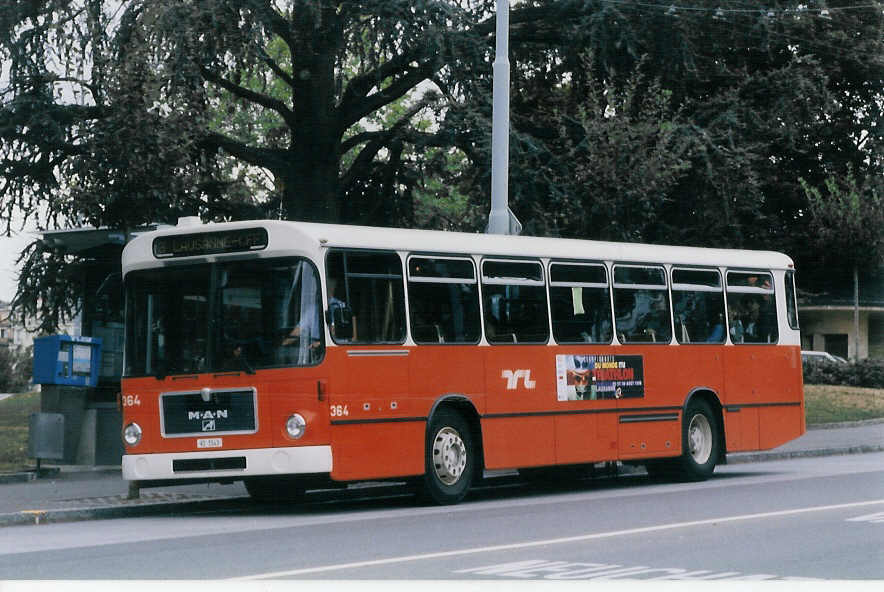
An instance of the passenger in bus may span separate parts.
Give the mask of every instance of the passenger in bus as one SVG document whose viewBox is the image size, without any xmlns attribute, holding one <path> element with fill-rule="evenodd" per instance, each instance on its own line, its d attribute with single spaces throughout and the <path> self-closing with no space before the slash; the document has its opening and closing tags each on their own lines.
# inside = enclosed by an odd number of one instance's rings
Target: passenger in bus
<svg viewBox="0 0 884 592">
<path fill-rule="evenodd" d="M 746 298 L 744 305 L 745 314 L 744 317 L 744 341 L 757 342 L 762 341 L 761 334 L 761 329 L 758 322 L 759 318 L 760 304 L 756 298 Z"/>
<path fill-rule="evenodd" d="M 281 348 L 286 348 L 281 351 L 282 355 L 282 362 L 288 362 L 292 361 L 287 353 L 286 349 L 296 347 L 300 350 L 304 350 L 303 354 L 299 353 L 299 363 L 304 364 L 316 359 L 320 355 L 319 351 L 322 347 L 322 342 L 319 325 L 319 312 L 311 310 L 307 312 L 297 325 L 287 334 L 280 344 Z M 301 345 L 301 339 L 306 339 L 307 343 L 302 349 Z M 305 357 L 310 359 L 303 359 Z"/>
<path fill-rule="evenodd" d="M 728 315 L 731 341 L 734 343 L 743 343 L 744 337 L 744 329 L 742 321 L 742 313 L 738 302 L 734 301 L 728 303 Z"/>
<path fill-rule="evenodd" d="M 724 341 L 724 326 L 723 317 L 720 313 L 716 322 L 706 340 L 706 342 L 711 343 L 720 343 Z"/>
</svg>

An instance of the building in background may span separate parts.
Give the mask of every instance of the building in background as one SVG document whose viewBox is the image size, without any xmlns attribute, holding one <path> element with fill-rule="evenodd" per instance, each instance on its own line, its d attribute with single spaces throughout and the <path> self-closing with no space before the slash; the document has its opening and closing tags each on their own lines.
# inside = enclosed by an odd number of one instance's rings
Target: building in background
<svg viewBox="0 0 884 592">
<path fill-rule="evenodd" d="M 11 348 L 27 348 L 33 344 L 33 339 L 35 335 L 29 332 L 23 327 L 16 325 L 10 315 L 11 307 L 10 303 L 0 301 L 0 347 Z"/>
<path fill-rule="evenodd" d="M 848 359 L 884 358 L 884 267 L 859 273 L 859 331 L 858 350 L 856 345 L 854 284 L 852 269 L 827 267 L 816 270 L 799 270 L 799 315 L 803 350 L 824 351 Z"/>
</svg>

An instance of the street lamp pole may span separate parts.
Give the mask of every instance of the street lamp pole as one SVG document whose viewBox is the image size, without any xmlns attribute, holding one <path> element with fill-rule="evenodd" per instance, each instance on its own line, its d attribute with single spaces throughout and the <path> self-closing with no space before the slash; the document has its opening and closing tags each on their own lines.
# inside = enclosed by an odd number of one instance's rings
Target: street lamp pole
<svg viewBox="0 0 884 592">
<path fill-rule="evenodd" d="M 492 170 L 491 209 L 486 233 L 495 234 L 520 234 L 521 225 L 509 209 L 508 204 L 509 127 L 509 109 L 510 65 L 508 57 L 509 0 L 497 0 L 496 23 L 496 53 L 493 65 L 493 107 L 492 130 Z"/>
</svg>

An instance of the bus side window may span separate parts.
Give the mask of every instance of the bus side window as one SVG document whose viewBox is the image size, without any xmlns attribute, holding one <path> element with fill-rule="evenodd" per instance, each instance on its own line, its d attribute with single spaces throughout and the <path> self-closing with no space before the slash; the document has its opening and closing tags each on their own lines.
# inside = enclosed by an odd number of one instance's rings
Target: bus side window
<svg viewBox="0 0 884 592">
<path fill-rule="evenodd" d="M 553 334 L 557 343 L 610 343 L 612 335 L 610 295 L 605 266 L 596 264 L 562 263 L 550 263 L 550 296 L 552 315 Z"/>
<path fill-rule="evenodd" d="M 788 324 L 793 330 L 799 330 L 797 302 L 796 297 L 795 272 L 790 270 L 785 273 L 785 294 Z"/>
<path fill-rule="evenodd" d="M 730 336 L 733 343 L 776 343 L 778 339 L 778 327 L 776 303 L 772 276 L 769 272 L 741 271 L 737 272 L 727 271 L 727 301 Z"/>
<path fill-rule="evenodd" d="M 665 271 L 662 267 L 622 265 L 614 265 L 614 302 L 618 337 L 622 343 L 669 343 L 671 339 L 671 331 L 670 310 Z"/>
<path fill-rule="evenodd" d="M 480 335 L 478 285 L 472 260 L 442 257 L 424 257 L 412 256 L 408 262 L 408 286 L 412 336 L 416 343 L 430 344 L 449 343 L 478 343 Z"/>
<path fill-rule="evenodd" d="M 327 318 L 333 338 L 337 343 L 403 343 L 405 338 L 405 313 L 404 290 L 401 260 L 396 252 L 346 251 L 336 250 L 329 253 L 326 261 L 328 301 Z"/>
<path fill-rule="evenodd" d="M 672 270 L 672 296 L 675 325 L 675 338 L 680 343 L 725 343 L 725 314 L 723 289 L 720 274 L 717 270 L 677 269 Z"/>
<path fill-rule="evenodd" d="M 546 291 L 542 267 L 539 262 L 499 260 L 485 260 L 482 264 L 482 292 L 486 338 L 491 343 L 547 343 L 549 336 L 549 326 L 547 310 Z"/>
</svg>

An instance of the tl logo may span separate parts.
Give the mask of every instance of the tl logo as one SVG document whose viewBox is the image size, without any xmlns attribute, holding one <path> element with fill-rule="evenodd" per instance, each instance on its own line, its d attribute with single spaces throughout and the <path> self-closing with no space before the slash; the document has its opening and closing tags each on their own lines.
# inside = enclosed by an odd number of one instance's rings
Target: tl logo
<svg viewBox="0 0 884 592">
<path fill-rule="evenodd" d="M 536 385 L 536 381 L 531 380 L 530 376 L 531 370 L 529 369 L 518 369 L 514 371 L 506 369 L 502 371 L 501 377 L 507 380 L 507 390 L 516 390 L 520 379 L 523 380 L 524 389 L 534 389 Z"/>
</svg>

